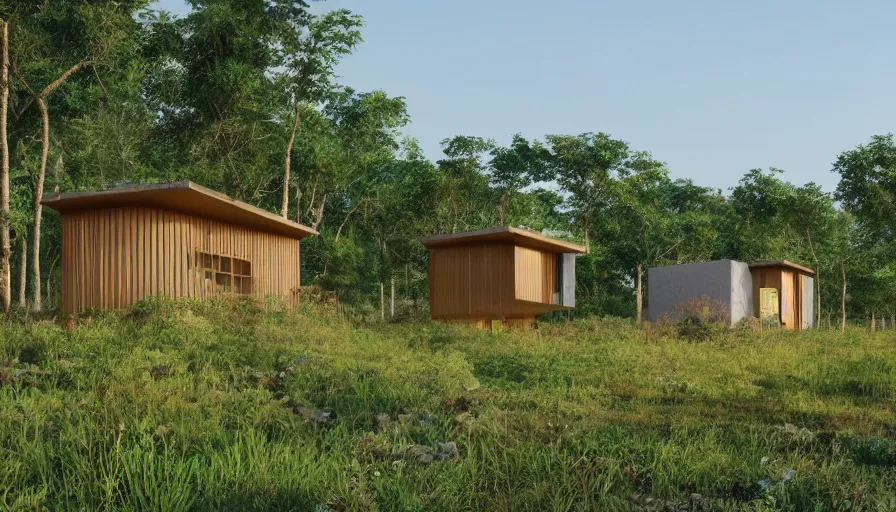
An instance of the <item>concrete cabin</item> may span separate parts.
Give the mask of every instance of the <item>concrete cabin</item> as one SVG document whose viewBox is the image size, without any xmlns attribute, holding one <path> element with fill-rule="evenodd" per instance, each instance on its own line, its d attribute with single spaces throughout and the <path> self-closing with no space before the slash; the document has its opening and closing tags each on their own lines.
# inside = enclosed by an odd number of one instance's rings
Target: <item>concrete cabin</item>
<svg viewBox="0 0 896 512">
<path fill-rule="evenodd" d="M 318 233 L 314 230 L 188 181 L 174 183 L 130 186 L 100 191 L 66 193 L 50 197 L 42 204 L 62 213 L 61 311 L 68 314 L 94 309 L 126 308 L 147 296 L 162 294 L 175 298 L 192 297 L 203 299 L 222 294 L 241 294 L 259 297 L 280 296 L 292 306 L 298 305 L 300 281 L 300 239 Z"/>
<path fill-rule="evenodd" d="M 498 227 L 475 231 L 431 236 L 421 239 L 423 245 L 429 249 L 429 283 L 431 318 L 472 324 L 484 329 L 497 328 L 504 326 L 526 328 L 533 326 L 537 315 L 555 311 L 569 311 L 575 307 L 575 256 L 585 252 L 583 246 L 550 238 L 530 230 L 508 227 Z"/>
<path fill-rule="evenodd" d="M 708 262 L 649 268 L 648 273 L 648 318 L 654 322 L 664 316 L 678 319 L 682 314 L 681 308 L 690 302 L 707 297 L 727 307 L 727 320 L 732 326 L 747 316 L 775 320 L 782 328 L 800 330 L 813 327 L 815 323 L 815 291 L 814 270 L 786 260 L 761 262 L 750 264 L 730 260 Z"/>
</svg>

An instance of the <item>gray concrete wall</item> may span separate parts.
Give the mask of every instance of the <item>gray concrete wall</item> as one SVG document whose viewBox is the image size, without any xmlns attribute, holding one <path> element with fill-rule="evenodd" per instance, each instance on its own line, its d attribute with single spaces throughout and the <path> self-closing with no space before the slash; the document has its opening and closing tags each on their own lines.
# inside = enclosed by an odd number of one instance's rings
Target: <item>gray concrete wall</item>
<svg viewBox="0 0 896 512">
<path fill-rule="evenodd" d="M 752 315 L 752 282 L 749 268 L 746 264 L 730 260 L 717 261 L 650 268 L 648 272 L 648 318 L 654 322 L 664 315 L 676 318 L 676 305 L 681 304 L 707 296 L 726 305 L 730 312 L 729 321 L 732 325 L 745 316 Z"/>
</svg>

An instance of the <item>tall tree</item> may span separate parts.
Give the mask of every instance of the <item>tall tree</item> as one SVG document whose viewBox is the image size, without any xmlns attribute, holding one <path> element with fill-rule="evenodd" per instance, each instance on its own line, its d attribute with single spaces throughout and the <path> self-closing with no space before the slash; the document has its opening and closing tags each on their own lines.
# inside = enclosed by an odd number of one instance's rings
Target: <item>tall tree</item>
<svg viewBox="0 0 896 512">
<path fill-rule="evenodd" d="M 509 147 L 497 146 L 491 150 L 491 160 L 489 164 L 489 178 L 491 183 L 498 191 L 500 195 L 498 206 L 498 220 L 500 225 L 506 225 L 513 198 L 532 183 L 533 177 L 543 175 L 550 159 L 550 153 L 540 141 L 529 142 L 519 134 L 515 134 Z"/>
<path fill-rule="evenodd" d="M 584 237 L 586 249 L 591 250 L 593 222 L 610 204 L 613 185 L 617 172 L 629 156 L 629 147 L 626 142 L 614 139 L 607 133 L 587 133 L 576 136 L 558 135 L 548 135 L 546 138 L 553 155 L 553 166 L 535 178 L 541 181 L 556 181 L 569 195 L 569 202 L 575 212 L 575 218 Z"/>
<path fill-rule="evenodd" d="M 468 227 L 485 223 L 480 215 L 484 204 L 483 197 L 486 192 L 488 180 L 485 174 L 484 158 L 495 146 L 494 141 L 472 136 L 456 136 L 449 139 L 444 139 L 441 143 L 445 158 L 436 162 L 444 176 L 443 187 L 445 198 L 447 200 L 449 225 L 452 233 L 456 232 L 462 222 Z"/>
<path fill-rule="evenodd" d="M 25 104 L 25 109 L 33 101 L 39 110 L 41 122 L 41 143 L 40 162 L 34 185 L 32 248 L 33 259 L 32 270 L 32 306 L 37 312 L 42 309 L 42 283 L 40 262 L 42 231 L 42 203 L 50 145 L 51 124 L 48 103 L 51 95 L 67 83 L 75 74 L 112 56 L 115 48 L 123 39 L 133 34 L 136 25 L 133 19 L 136 10 L 146 4 L 142 1 L 97 3 L 84 0 L 52 3 L 23 18 L 16 29 L 16 57 L 15 72 L 23 87 L 31 96 Z M 39 85 L 39 89 L 32 89 L 32 85 Z"/>
<path fill-rule="evenodd" d="M 287 143 L 284 168 L 281 215 L 288 217 L 292 158 L 296 134 L 301 121 L 301 112 L 303 105 L 319 103 L 331 95 L 335 86 L 335 67 L 343 56 L 350 54 L 362 40 L 360 30 L 363 25 L 363 19 L 347 10 L 341 9 L 318 16 L 309 16 L 305 19 L 291 21 L 295 29 L 294 33 L 284 36 L 281 53 L 282 67 L 280 78 L 286 83 L 287 95 L 292 105 L 292 119 L 289 139 Z"/>
<path fill-rule="evenodd" d="M 9 311 L 11 304 L 11 274 L 10 259 L 11 253 L 9 216 L 10 218 L 10 182 L 9 178 L 10 166 L 7 125 L 8 121 L 8 108 L 10 91 L 9 74 L 9 29 L 10 19 L 3 20 L 0 29 L 0 50 L 2 54 L 0 65 L 0 86 L 2 90 L 0 97 L 0 149 L 2 161 L 0 168 L 0 300 L 5 311 Z"/>
<path fill-rule="evenodd" d="M 896 238 L 893 221 L 896 216 L 896 137 L 892 134 L 873 136 L 869 143 L 841 153 L 834 164 L 832 171 L 840 175 L 840 181 L 837 187 L 835 196 L 847 211 L 851 212 L 862 227 L 881 239 L 890 240 Z"/>
</svg>

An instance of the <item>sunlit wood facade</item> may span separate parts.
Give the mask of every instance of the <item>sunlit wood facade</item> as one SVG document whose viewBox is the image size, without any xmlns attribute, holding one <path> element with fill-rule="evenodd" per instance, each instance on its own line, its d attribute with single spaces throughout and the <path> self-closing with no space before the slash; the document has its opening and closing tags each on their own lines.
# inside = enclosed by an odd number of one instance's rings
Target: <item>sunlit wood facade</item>
<svg viewBox="0 0 896 512">
<path fill-rule="evenodd" d="M 189 182 L 175 184 L 146 186 L 98 192 L 76 193 L 49 198 L 44 204 L 62 212 L 61 311 L 68 314 L 94 310 L 126 308 L 140 299 L 154 295 L 205 299 L 222 294 L 238 294 L 259 297 L 278 296 L 292 305 L 298 305 L 300 281 L 300 239 L 317 232 Z"/>
<path fill-rule="evenodd" d="M 814 270 L 789 261 L 782 260 L 756 263 L 750 265 L 752 280 L 753 311 L 755 316 L 763 319 L 763 311 L 770 310 L 763 302 L 764 298 L 769 296 L 762 291 L 768 289 L 775 290 L 777 297 L 777 302 L 772 309 L 777 309 L 778 321 L 782 329 L 793 330 L 801 330 L 815 326 L 815 291 Z"/>
<path fill-rule="evenodd" d="M 552 239 L 527 230 L 503 227 L 470 232 L 428 237 L 421 240 L 429 250 L 429 289 L 431 317 L 437 319 L 468 323 L 484 328 L 490 328 L 495 325 L 519 327 L 532 326 L 537 315 L 553 311 L 573 310 L 575 283 L 575 254 L 583 252 L 584 247 Z"/>
</svg>

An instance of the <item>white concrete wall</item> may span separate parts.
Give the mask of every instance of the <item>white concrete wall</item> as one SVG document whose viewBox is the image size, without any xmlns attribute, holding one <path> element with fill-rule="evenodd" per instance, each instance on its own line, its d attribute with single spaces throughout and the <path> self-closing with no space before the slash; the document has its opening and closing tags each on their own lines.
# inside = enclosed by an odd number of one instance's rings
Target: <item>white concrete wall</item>
<svg viewBox="0 0 896 512">
<path fill-rule="evenodd" d="M 731 286 L 731 300 L 730 304 L 731 318 L 731 324 L 734 325 L 744 318 L 753 316 L 752 276 L 748 264 L 736 261 L 731 261 L 731 269 L 732 273 Z"/>
</svg>

